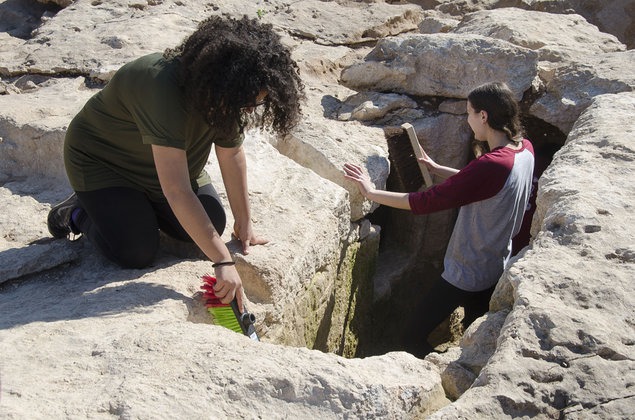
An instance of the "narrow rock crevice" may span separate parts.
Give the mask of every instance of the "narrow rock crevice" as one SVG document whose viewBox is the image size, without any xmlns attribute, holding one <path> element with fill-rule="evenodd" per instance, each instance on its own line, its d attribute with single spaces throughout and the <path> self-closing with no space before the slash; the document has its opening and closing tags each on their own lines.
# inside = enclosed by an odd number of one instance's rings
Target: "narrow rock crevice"
<svg viewBox="0 0 635 420">
<path fill-rule="evenodd" d="M 380 206 L 376 211 L 368 216 L 371 223 L 380 226 L 382 234 L 374 286 L 386 288 L 385 281 L 389 281 L 388 294 L 384 290 L 376 291 L 375 295 L 383 298 L 374 301 L 372 309 L 374 332 L 370 342 L 361 351 L 367 354 L 382 354 L 392 351 L 404 350 L 404 343 L 399 343 L 399 338 L 410 333 L 403 330 L 404 320 L 414 306 L 429 289 L 442 272 L 444 251 L 450 234 L 447 234 L 443 244 L 435 243 L 436 252 L 430 252 L 431 243 L 425 239 L 433 225 L 436 231 L 451 232 L 455 216 L 455 211 L 449 211 L 450 216 L 444 220 L 434 215 L 414 216 L 408 212 Z M 561 148 L 567 136 L 555 127 L 535 117 L 525 114 L 522 119 L 526 137 L 531 140 L 535 150 L 536 161 L 534 187 L 536 191 L 541 174 L 550 164 L 554 154 Z M 465 331 L 461 323 L 463 312 L 460 307 L 429 336 L 428 341 L 439 351 L 443 351 L 452 345 L 458 345 Z M 535 190 L 530 201 L 531 207 L 521 231 L 515 240 L 513 253 L 516 254 L 529 244 L 530 239 L 529 230 L 535 206 Z M 391 172 L 387 181 L 387 190 L 402 191 L 404 187 L 394 175 L 401 170 L 397 165 L 404 164 L 403 160 L 391 159 Z M 470 159 L 475 156 L 470 151 L 466 151 Z M 446 227 L 439 227 L 439 223 L 447 223 Z M 441 103 L 442 99 L 437 99 L 434 103 Z M 403 144 L 404 148 L 409 148 L 410 144 Z M 429 105 L 430 100 L 424 102 Z"/>
</svg>

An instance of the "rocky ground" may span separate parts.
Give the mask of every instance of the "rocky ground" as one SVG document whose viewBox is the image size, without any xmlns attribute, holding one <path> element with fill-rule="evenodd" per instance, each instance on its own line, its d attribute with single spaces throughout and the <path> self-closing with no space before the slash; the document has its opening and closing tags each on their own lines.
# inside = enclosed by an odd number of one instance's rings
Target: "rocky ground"
<svg viewBox="0 0 635 420">
<path fill-rule="evenodd" d="M 0 0 L 0 377 L 0 413 L 3 418 L 303 418 L 635 418 L 635 324 L 633 216 L 634 177 L 635 57 L 633 50 L 635 6 L 632 1 L 420 0 L 412 1 L 220 0 L 209 3 L 170 0 L 133 2 Z M 246 143 L 255 228 L 272 241 L 242 256 L 230 235 L 223 236 L 235 254 L 262 340 L 258 342 L 213 325 L 201 302 L 200 277 L 211 269 L 194 249 L 164 238 L 156 265 L 144 270 L 121 270 L 99 256 L 87 241 L 53 241 L 44 224 L 49 207 L 69 194 L 60 151 L 66 127 L 75 112 L 129 59 L 178 44 L 205 16 L 220 13 L 236 17 L 246 14 L 272 24 L 292 50 L 307 88 L 303 122 L 285 139 L 271 138 L 267 133 L 249 132 Z M 491 80 L 507 81 L 539 129 L 532 131 L 533 144 L 557 146 L 559 150 L 540 180 L 531 241 L 502 276 L 490 305 L 490 312 L 472 325 L 456 345 L 420 361 L 390 343 L 391 322 L 403 315 L 401 300 L 413 296 L 412 282 L 438 267 L 451 227 L 452 213 L 416 219 L 404 213 L 383 214 L 344 180 L 340 168 L 347 160 L 363 163 L 378 186 L 394 186 L 395 156 L 390 156 L 383 128 L 411 122 L 422 144 L 435 160 L 459 167 L 464 164 L 471 139 L 464 123 L 465 96 L 473 86 Z M 220 177 L 212 156 L 207 167 L 214 180 Z"/>
</svg>

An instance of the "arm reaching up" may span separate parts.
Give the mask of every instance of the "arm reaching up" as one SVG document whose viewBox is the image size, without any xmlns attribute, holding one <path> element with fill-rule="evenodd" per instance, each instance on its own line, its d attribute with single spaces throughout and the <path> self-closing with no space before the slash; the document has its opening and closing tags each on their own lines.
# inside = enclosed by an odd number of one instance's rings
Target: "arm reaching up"
<svg viewBox="0 0 635 420">
<path fill-rule="evenodd" d="M 452 168 L 440 165 L 430 158 L 427 154 L 424 149 L 420 147 L 422 157 L 418 159 L 418 161 L 424 163 L 430 172 L 444 179 L 446 179 L 455 174 L 459 172 L 459 170 Z"/>
<path fill-rule="evenodd" d="M 346 178 L 356 183 L 361 194 L 368 199 L 383 205 L 400 209 L 410 210 L 410 206 L 408 197 L 408 193 L 400 193 L 381 190 L 376 190 L 368 175 L 364 173 L 364 172 L 360 166 L 354 164 L 346 163 L 344 166 L 344 173 Z"/>
</svg>

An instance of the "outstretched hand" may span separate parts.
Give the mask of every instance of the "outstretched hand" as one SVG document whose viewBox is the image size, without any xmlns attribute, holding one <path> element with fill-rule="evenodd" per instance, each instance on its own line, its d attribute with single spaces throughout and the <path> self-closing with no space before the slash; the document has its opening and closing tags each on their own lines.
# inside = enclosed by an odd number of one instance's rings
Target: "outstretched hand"
<svg viewBox="0 0 635 420">
<path fill-rule="evenodd" d="M 351 180 L 355 182 L 361 194 L 365 197 L 375 188 L 371 181 L 369 177 L 363 170 L 360 166 L 354 164 L 346 163 L 343 168 L 345 178 Z"/>
<path fill-rule="evenodd" d="M 359 165 L 347 163 L 343 166 L 345 178 L 354 181 L 357 185 L 360 192 L 364 197 L 376 203 L 400 209 L 410 209 L 409 198 L 408 193 L 394 192 L 376 189 L 368 176 Z"/>
<path fill-rule="evenodd" d="M 243 254 L 245 255 L 249 254 L 249 249 L 251 245 L 260 245 L 265 244 L 269 242 L 269 240 L 256 235 L 253 231 L 252 223 L 241 224 L 236 221 L 234 224 L 234 229 L 233 233 L 236 238 L 241 241 L 242 245 Z"/>
</svg>

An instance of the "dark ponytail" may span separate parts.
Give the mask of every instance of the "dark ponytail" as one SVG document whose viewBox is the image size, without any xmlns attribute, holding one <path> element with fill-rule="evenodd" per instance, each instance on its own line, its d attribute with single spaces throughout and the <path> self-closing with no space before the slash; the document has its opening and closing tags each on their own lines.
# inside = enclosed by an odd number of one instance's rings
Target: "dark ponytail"
<svg viewBox="0 0 635 420">
<path fill-rule="evenodd" d="M 491 128 L 505 133 L 510 141 L 518 142 L 522 140 L 523 135 L 523 129 L 520 120 L 520 108 L 510 89 L 505 83 L 497 82 L 492 82 L 481 85 L 470 92 L 467 99 L 476 112 L 485 111 L 488 116 L 488 123 Z"/>
</svg>

